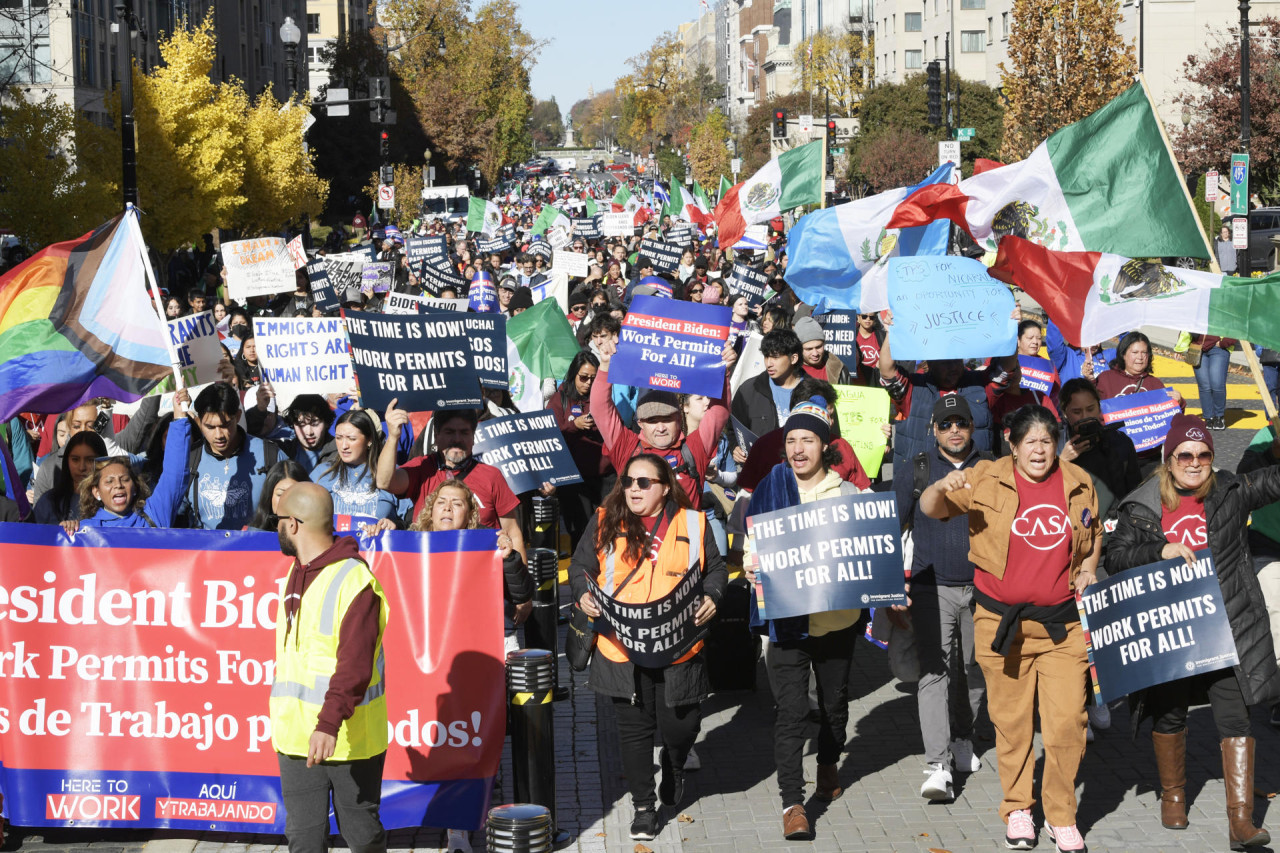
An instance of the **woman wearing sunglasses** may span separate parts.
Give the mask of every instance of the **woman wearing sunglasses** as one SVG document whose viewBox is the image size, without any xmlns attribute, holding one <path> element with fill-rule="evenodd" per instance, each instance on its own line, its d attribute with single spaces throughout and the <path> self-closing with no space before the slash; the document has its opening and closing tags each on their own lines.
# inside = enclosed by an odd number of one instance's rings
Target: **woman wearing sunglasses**
<svg viewBox="0 0 1280 853">
<path fill-rule="evenodd" d="M 1179 414 L 1173 420 L 1164 445 L 1162 468 L 1121 502 L 1117 526 L 1107 540 L 1106 568 L 1112 574 L 1166 559 L 1182 558 L 1194 564 L 1196 550 L 1209 549 L 1240 662 L 1233 668 L 1202 673 L 1151 687 L 1129 695 L 1134 732 L 1147 716 L 1153 719 L 1153 743 L 1161 788 L 1161 823 L 1168 829 L 1185 829 L 1188 824 L 1185 791 L 1186 724 L 1189 705 L 1210 703 L 1221 744 L 1231 849 L 1270 844 L 1269 832 L 1253 825 L 1254 743 L 1250 727 L 1250 706 L 1280 698 L 1280 683 L 1263 595 L 1255 574 L 1247 536 L 1250 512 L 1280 499 L 1280 466 L 1239 475 L 1213 470 L 1214 441 L 1203 419 Z"/>
<path fill-rule="evenodd" d="M 164 448 L 164 464 L 152 491 L 137 474 L 128 456 L 114 456 L 95 460 L 93 471 L 80 482 L 80 520 L 64 520 L 61 525 L 69 535 L 84 527 L 166 528 L 171 526 L 184 496 L 184 483 L 191 428 L 190 418 L 176 417 L 169 426 Z M 179 411 L 190 405 L 189 392 L 182 388 L 175 394 L 174 407 Z"/>
<path fill-rule="evenodd" d="M 667 461 L 649 452 L 630 458 L 615 487 L 589 523 L 574 554 L 569 574 L 575 601 L 590 618 L 602 615 L 588 588 L 587 577 L 593 577 L 605 593 L 618 601 L 639 606 L 662 598 L 674 590 L 692 566 L 702 571 L 704 596 L 693 618 L 698 627 L 710 621 L 728 581 L 725 563 L 707 527 L 705 515 L 694 509 Z M 658 833 L 652 748 L 655 731 L 660 730 L 664 746 L 660 753 L 662 773 L 656 796 L 664 805 L 677 806 L 683 796 L 685 760 L 700 731 L 702 701 L 711 691 L 700 642 L 670 665 L 656 670 L 631 663 L 624 645 L 601 634 L 590 666 L 590 683 L 594 692 L 614 699 L 623 765 L 635 811 L 630 838 L 652 840 Z"/>
</svg>

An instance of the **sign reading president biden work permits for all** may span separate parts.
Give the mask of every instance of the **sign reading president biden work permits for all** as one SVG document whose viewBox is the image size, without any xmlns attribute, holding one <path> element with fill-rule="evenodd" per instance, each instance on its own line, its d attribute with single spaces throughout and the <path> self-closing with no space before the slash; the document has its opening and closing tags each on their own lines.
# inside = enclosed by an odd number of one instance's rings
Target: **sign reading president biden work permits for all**
<svg viewBox="0 0 1280 853">
<path fill-rule="evenodd" d="M 464 317 L 441 314 L 395 315 L 344 312 L 362 405 L 383 412 L 394 398 L 399 408 L 411 411 L 425 411 L 459 407 L 479 408 L 482 404 L 480 376 L 473 365 L 472 352 L 479 341 L 469 339 Z"/>
<path fill-rule="evenodd" d="M 582 479 L 571 456 L 554 416 L 548 409 L 530 413 L 518 413 L 483 421 L 476 427 L 474 453 L 485 463 L 499 468 L 513 493 L 518 494 L 537 489 L 545 482 L 558 486 L 580 483 Z"/>
<path fill-rule="evenodd" d="M 1141 689 L 1196 674 L 1236 666 L 1238 658 L 1213 560 L 1208 549 L 1196 552 L 1196 562 L 1189 566 L 1180 558 L 1162 561 L 1119 573 L 1086 588 L 1078 602 L 1099 698 L 1104 703 Z"/>
<path fill-rule="evenodd" d="M 610 362 L 609 377 L 612 383 L 720 398 L 724 390 L 725 365 L 722 353 L 730 331 L 731 309 L 725 306 L 712 306 L 651 296 L 637 296 L 623 321 L 616 353 Z"/>
<path fill-rule="evenodd" d="M 777 619 L 830 611 L 907 603 L 896 501 L 891 493 L 867 493 L 827 499 L 748 517 L 747 528 L 755 547 L 759 610 L 762 618 Z"/>
</svg>

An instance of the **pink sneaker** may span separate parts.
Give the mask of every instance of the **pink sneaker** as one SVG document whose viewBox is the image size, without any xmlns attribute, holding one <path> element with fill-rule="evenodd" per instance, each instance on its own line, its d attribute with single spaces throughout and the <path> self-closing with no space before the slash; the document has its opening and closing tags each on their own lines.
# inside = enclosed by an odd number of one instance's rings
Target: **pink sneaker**
<svg viewBox="0 0 1280 853">
<path fill-rule="evenodd" d="M 1037 831 L 1029 809 L 1012 811 L 1008 817 L 1006 837 L 1006 848 L 1014 850 L 1031 850 L 1035 845 L 1037 837 Z"/>
<path fill-rule="evenodd" d="M 1085 853 L 1086 847 L 1083 837 L 1074 824 L 1064 827 L 1054 827 L 1046 822 L 1046 829 L 1051 839 L 1054 840 L 1059 853 Z"/>
</svg>

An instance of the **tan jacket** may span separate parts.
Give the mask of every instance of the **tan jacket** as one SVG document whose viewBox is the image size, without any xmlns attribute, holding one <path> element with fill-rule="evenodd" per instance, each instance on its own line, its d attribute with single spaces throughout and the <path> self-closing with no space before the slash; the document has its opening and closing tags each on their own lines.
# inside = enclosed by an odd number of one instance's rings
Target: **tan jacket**
<svg viewBox="0 0 1280 853">
<path fill-rule="evenodd" d="M 1007 456 L 993 461 L 981 461 L 963 472 L 971 487 L 946 494 L 944 500 L 948 518 L 968 512 L 970 544 L 969 559 L 976 567 L 989 573 L 998 579 L 1002 578 L 1007 564 L 1011 527 L 1018 513 L 1018 496 L 1012 459 Z M 1074 584 L 1082 563 L 1092 552 L 1096 538 L 1101 533 L 1097 497 L 1089 473 L 1073 463 L 1058 459 L 1058 465 L 1062 471 L 1068 516 L 1072 525 L 1072 550 L 1069 580 Z"/>
</svg>

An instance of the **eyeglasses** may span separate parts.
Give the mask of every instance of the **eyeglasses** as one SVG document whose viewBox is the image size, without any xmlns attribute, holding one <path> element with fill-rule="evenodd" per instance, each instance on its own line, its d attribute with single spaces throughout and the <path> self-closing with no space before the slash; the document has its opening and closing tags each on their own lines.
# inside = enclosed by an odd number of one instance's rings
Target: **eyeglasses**
<svg viewBox="0 0 1280 853">
<path fill-rule="evenodd" d="M 874 314 L 860 314 L 858 319 L 875 319 L 876 315 Z"/>
<path fill-rule="evenodd" d="M 1210 464 L 1214 454 L 1210 451 L 1202 451 L 1197 454 L 1185 451 L 1174 454 L 1173 457 L 1181 466 L 1189 466 L 1194 462 L 1198 462 L 1201 466 Z"/>
<path fill-rule="evenodd" d="M 641 490 L 647 490 L 660 482 L 657 479 L 645 477 L 634 478 L 628 475 L 624 475 L 619 478 L 624 489 L 629 489 L 634 485 L 638 486 Z"/>
<path fill-rule="evenodd" d="M 575 305 L 571 306 L 570 310 L 576 313 L 581 312 L 585 313 L 587 309 L 587 305 Z"/>
<path fill-rule="evenodd" d="M 946 432 L 955 429 L 967 429 L 971 427 L 971 421 L 961 418 L 949 418 L 942 421 L 937 424 L 939 431 Z"/>
</svg>

